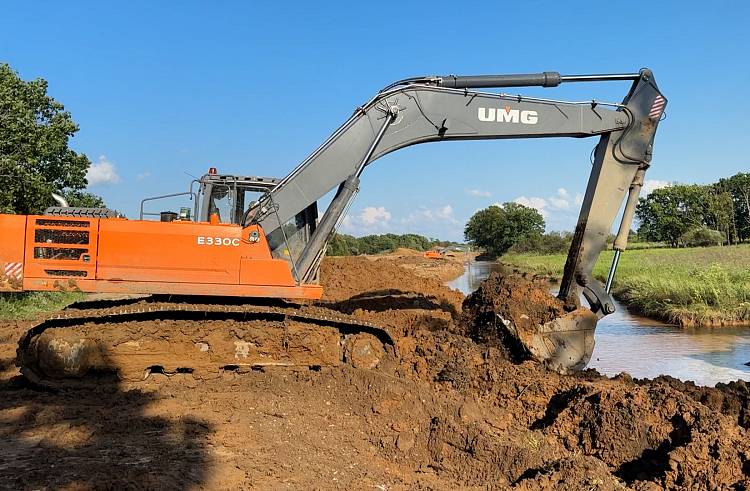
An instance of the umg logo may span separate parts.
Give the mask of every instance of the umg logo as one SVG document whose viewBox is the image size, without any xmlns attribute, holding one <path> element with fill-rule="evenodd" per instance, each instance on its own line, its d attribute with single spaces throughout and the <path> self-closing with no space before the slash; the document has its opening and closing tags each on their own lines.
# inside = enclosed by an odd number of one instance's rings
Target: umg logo
<svg viewBox="0 0 750 491">
<path fill-rule="evenodd" d="M 528 124 L 530 125 L 537 124 L 538 120 L 538 115 L 537 111 L 529 110 L 510 109 L 508 105 L 504 109 L 494 108 L 490 108 L 478 107 L 478 120 L 485 122 L 493 122 L 523 124 Z"/>
</svg>

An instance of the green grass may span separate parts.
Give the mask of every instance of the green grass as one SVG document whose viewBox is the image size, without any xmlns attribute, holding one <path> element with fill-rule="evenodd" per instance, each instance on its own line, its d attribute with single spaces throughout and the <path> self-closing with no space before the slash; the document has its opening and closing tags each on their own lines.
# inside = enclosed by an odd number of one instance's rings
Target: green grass
<svg viewBox="0 0 750 491">
<path fill-rule="evenodd" d="M 677 249 L 664 248 L 629 250 L 622 254 L 613 288 L 614 295 L 630 307 L 646 316 L 685 326 L 699 325 L 712 326 L 750 323 L 750 244 L 733 246 Z M 560 279 L 566 258 L 564 254 L 552 255 L 524 255 L 503 255 L 501 261 L 524 270 Z M 612 251 L 602 252 L 593 274 L 600 280 L 605 280 L 612 258 Z"/>
<path fill-rule="evenodd" d="M 6 293 L 0 294 L 0 320 L 6 320 L 29 319 L 36 317 L 40 314 L 58 310 L 76 301 L 83 299 L 84 294 L 76 292 L 29 292 L 27 293 Z"/>
</svg>

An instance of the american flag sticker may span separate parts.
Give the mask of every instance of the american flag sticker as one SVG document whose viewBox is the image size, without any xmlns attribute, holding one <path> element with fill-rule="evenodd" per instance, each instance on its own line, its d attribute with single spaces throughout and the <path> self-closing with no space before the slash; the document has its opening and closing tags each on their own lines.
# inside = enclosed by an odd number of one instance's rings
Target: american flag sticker
<svg viewBox="0 0 750 491">
<path fill-rule="evenodd" d="M 650 109 L 649 114 L 650 119 L 658 120 L 660 118 L 666 103 L 666 101 L 661 95 L 657 95 Z"/>
<path fill-rule="evenodd" d="M 4 270 L 5 276 L 10 279 L 14 279 L 19 280 L 22 278 L 23 268 L 23 264 L 20 262 L 12 262 L 10 263 L 5 263 Z"/>
</svg>

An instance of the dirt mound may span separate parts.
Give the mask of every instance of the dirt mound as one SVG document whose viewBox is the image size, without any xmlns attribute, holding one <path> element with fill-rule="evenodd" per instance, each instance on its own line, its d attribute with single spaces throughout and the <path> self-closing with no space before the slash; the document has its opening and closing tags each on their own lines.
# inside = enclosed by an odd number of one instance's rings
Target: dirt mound
<svg viewBox="0 0 750 491">
<path fill-rule="evenodd" d="M 520 325 L 544 322 L 565 311 L 545 286 L 526 277 L 492 277 L 464 303 L 465 313 L 461 316 L 461 295 L 392 261 L 357 258 L 325 259 L 321 275 L 327 299 L 315 308 L 340 310 L 398 330 L 400 359 L 386 369 L 364 370 L 347 367 L 312 370 L 269 369 L 197 383 L 192 375 L 154 376 L 138 384 L 125 383 L 115 388 L 55 393 L 37 390 L 14 379 L 9 358 L 23 329 L 7 323 L 0 339 L 0 480 L 14 488 L 160 487 L 370 489 L 451 489 L 464 488 L 604 490 L 637 489 L 749 489 L 750 483 L 750 440 L 748 433 L 748 388 L 740 382 L 707 389 L 665 377 L 650 381 L 622 376 L 610 379 L 590 370 L 575 376 L 561 376 L 532 362 L 511 363 L 502 348 L 502 338 L 490 329 L 473 332 L 475 322 L 498 314 Z"/>
<path fill-rule="evenodd" d="M 546 283 L 515 274 L 503 274 L 494 271 L 481 285 L 478 289 L 466 298 L 462 307 L 462 331 L 476 342 L 500 348 L 511 361 L 521 361 L 528 358 L 528 352 L 519 341 L 519 334 L 533 335 L 537 327 L 567 314 L 563 302 L 550 294 Z M 517 332 L 510 331 L 505 323 L 516 327 Z"/>
<path fill-rule="evenodd" d="M 373 261 L 357 257 L 343 257 L 339 258 L 326 258 L 321 265 L 321 283 L 324 287 L 323 305 L 329 306 L 335 302 L 334 308 L 350 313 L 360 310 L 374 312 L 409 310 L 419 310 L 426 313 L 433 311 L 444 311 L 457 318 L 460 314 L 463 295 L 444 286 L 442 281 L 436 278 L 419 276 L 392 261 L 382 260 Z M 382 320 L 382 316 L 378 316 L 378 320 Z M 388 321 L 389 326 L 395 324 Z"/>
<path fill-rule="evenodd" d="M 492 272 L 476 291 L 469 295 L 463 304 L 465 318 L 469 323 L 482 324 L 474 321 L 498 315 L 510 321 L 520 329 L 528 329 L 534 326 L 543 324 L 561 316 L 566 313 L 563 302 L 549 293 L 546 284 L 534 281 L 520 275 L 514 274 L 504 275 L 497 272 Z M 484 341 L 497 337 L 493 332 L 477 332 L 472 338 Z"/>
<path fill-rule="evenodd" d="M 389 255 L 398 256 L 422 256 L 423 254 L 422 252 L 412 249 L 400 247 L 393 250 Z"/>
<path fill-rule="evenodd" d="M 728 383 L 719 383 L 714 387 L 696 386 L 692 381 L 684 382 L 669 376 L 663 375 L 651 381 L 647 380 L 638 382 L 646 385 L 656 382 L 664 383 L 694 399 L 713 410 L 729 416 L 736 420 L 737 424 L 746 429 L 750 429 L 750 388 L 746 382 L 741 380 Z"/>
</svg>

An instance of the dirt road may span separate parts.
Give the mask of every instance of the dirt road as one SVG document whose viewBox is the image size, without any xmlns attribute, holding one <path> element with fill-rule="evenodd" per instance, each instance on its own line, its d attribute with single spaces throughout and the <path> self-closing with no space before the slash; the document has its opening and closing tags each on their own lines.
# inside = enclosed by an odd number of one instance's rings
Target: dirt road
<svg viewBox="0 0 750 491">
<path fill-rule="evenodd" d="M 10 489 L 187 488 L 236 489 L 659 489 L 663 487 L 691 489 L 746 489 L 750 484 L 750 412 L 747 387 L 742 383 L 719 389 L 696 388 L 667 378 L 635 382 L 625 375 L 611 380 L 592 372 L 565 378 L 528 362 L 513 364 L 500 349 L 470 340 L 462 311 L 463 295 L 443 287 L 436 260 L 414 258 L 406 261 L 341 258 L 325 260 L 321 276 L 329 307 L 388 326 L 399 335 L 400 360 L 373 371 L 344 368 L 312 370 L 269 369 L 198 382 L 190 374 L 156 375 L 141 383 L 56 392 L 34 389 L 15 375 L 15 343 L 27 326 L 23 323 L 0 323 L 0 486 Z"/>
</svg>

